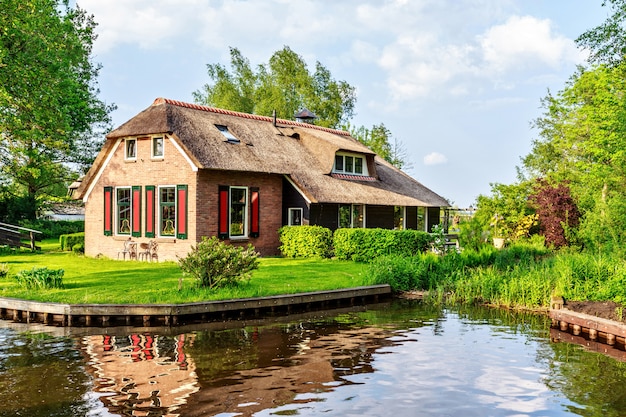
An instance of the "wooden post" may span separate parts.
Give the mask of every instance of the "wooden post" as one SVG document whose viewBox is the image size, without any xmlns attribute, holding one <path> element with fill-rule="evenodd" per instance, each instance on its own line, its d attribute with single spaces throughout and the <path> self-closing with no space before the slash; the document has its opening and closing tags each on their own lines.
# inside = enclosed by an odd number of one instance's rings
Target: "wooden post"
<svg viewBox="0 0 626 417">
<path fill-rule="evenodd" d="M 144 315 L 143 318 L 143 325 L 144 327 L 148 327 L 150 326 L 151 316 L 147 315 Z"/>
</svg>

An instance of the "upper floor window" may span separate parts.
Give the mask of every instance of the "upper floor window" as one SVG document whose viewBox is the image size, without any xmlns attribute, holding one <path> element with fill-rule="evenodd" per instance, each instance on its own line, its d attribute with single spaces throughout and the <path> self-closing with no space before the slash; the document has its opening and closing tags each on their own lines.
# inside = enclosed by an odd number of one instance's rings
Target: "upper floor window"
<svg viewBox="0 0 626 417">
<path fill-rule="evenodd" d="M 240 140 L 231 133 L 227 127 L 228 126 L 220 125 L 215 125 L 218 130 L 223 134 L 226 139 L 227 142 L 232 143 L 240 143 Z"/>
<path fill-rule="evenodd" d="M 162 137 L 153 137 L 152 140 L 152 147 L 151 145 L 152 153 L 152 158 L 163 158 L 164 154 L 164 138 Z"/>
<path fill-rule="evenodd" d="M 356 175 L 368 175 L 367 168 L 363 156 L 347 154 L 337 153 L 335 156 L 335 163 L 333 168 L 333 172 L 340 173 Z"/>
<path fill-rule="evenodd" d="M 137 146 L 136 139 L 132 138 L 131 140 L 130 138 L 125 140 L 125 159 L 132 160 L 136 159 L 136 148 Z"/>
</svg>

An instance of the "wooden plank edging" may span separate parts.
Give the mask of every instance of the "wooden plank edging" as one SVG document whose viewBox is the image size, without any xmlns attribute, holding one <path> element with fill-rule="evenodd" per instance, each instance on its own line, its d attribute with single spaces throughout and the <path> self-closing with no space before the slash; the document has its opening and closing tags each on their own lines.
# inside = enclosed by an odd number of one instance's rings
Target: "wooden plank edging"
<svg viewBox="0 0 626 417">
<path fill-rule="evenodd" d="M 4 319 L 7 311 L 13 312 L 12 319 L 31 322 L 31 318 L 36 321 L 39 315 L 43 316 L 43 321 L 47 323 L 52 321 L 51 315 L 62 316 L 62 326 L 72 326 L 74 321 L 78 318 L 82 318 L 89 326 L 93 322 L 92 317 L 98 317 L 102 325 L 108 325 L 110 317 L 126 317 L 128 323 L 134 318 L 142 318 L 144 326 L 149 324 L 151 317 L 163 318 L 166 324 L 177 324 L 177 319 L 182 316 L 195 316 L 219 313 L 223 314 L 237 312 L 243 313 L 250 310 L 284 308 L 288 309 L 292 306 L 304 305 L 334 301 L 343 302 L 361 298 L 377 298 L 391 295 L 391 288 L 387 285 L 376 285 L 343 289 L 263 297 L 177 304 L 73 304 L 55 303 L 0 297 L 0 312 Z"/>
</svg>

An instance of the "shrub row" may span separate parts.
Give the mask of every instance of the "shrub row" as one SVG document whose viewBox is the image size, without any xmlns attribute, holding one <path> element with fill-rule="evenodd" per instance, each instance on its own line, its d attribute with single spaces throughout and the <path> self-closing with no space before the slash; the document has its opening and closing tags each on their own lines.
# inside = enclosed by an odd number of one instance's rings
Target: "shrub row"
<svg viewBox="0 0 626 417">
<path fill-rule="evenodd" d="M 59 241 L 61 250 L 66 251 L 72 251 L 82 253 L 84 253 L 84 249 L 85 233 L 83 232 L 78 232 L 80 233 L 64 234 L 59 237 Z"/>
<path fill-rule="evenodd" d="M 42 239 L 57 238 L 64 234 L 71 234 L 85 231 L 84 230 L 84 221 L 63 221 L 41 220 L 29 221 L 25 220 L 20 222 L 20 226 L 42 232 Z"/>
<path fill-rule="evenodd" d="M 431 235 L 425 232 L 413 230 L 399 230 L 354 228 L 350 229 L 346 228 L 338 229 L 333 234 L 329 229 L 319 226 L 285 226 L 279 230 L 281 245 L 280 250 L 285 257 L 300 257 L 327 258 L 333 256 L 339 259 L 361 262 L 372 260 L 381 256 L 393 254 L 403 256 L 408 256 L 426 251 L 432 240 Z"/>
</svg>

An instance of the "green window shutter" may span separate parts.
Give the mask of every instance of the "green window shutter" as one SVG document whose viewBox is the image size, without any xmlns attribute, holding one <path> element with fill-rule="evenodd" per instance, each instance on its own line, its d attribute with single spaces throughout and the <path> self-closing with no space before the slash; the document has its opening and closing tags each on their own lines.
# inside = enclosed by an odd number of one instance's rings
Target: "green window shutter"
<svg viewBox="0 0 626 417">
<path fill-rule="evenodd" d="M 104 236 L 112 236 L 113 232 L 113 187 L 108 186 L 104 188 L 104 214 L 103 212 L 104 220 Z"/>
<path fill-rule="evenodd" d="M 141 237 L 141 219 L 142 213 L 141 194 L 141 186 L 132 186 L 131 200 L 132 208 L 132 237 Z"/>
<path fill-rule="evenodd" d="M 178 239 L 187 239 L 188 233 L 187 227 L 188 227 L 188 185 L 177 185 L 176 212 L 176 219 L 177 235 L 176 235 Z"/>
<path fill-rule="evenodd" d="M 156 199 L 155 190 L 155 186 L 146 186 L 145 189 L 145 236 L 151 238 L 155 238 L 155 197 Z"/>
</svg>

